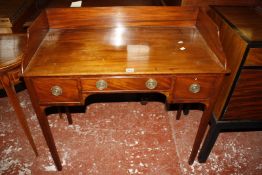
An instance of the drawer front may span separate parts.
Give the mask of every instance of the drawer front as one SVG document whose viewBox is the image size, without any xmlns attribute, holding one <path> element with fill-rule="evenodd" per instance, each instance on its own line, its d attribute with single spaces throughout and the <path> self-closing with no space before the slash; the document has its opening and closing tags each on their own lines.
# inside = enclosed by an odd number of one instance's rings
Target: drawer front
<svg viewBox="0 0 262 175">
<path fill-rule="evenodd" d="M 228 105 L 223 119 L 226 120 L 262 120 L 262 70 L 252 70 L 245 69 L 247 70 L 242 70 L 241 74 L 234 91 Z"/>
<path fill-rule="evenodd" d="M 217 78 L 218 77 L 210 76 L 178 76 L 176 77 L 175 86 L 175 99 L 202 99 L 209 98 L 211 94 L 212 92 L 213 94 L 213 87 L 215 87 L 215 85 L 214 84 Z"/>
<path fill-rule="evenodd" d="M 250 48 L 250 49 L 245 62 L 244 65 L 245 66 L 262 66 L 262 48 Z"/>
<path fill-rule="evenodd" d="M 40 103 L 44 103 L 63 102 L 72 102 L 72 103 L 80 101 L 80 97 L 78 87 L 78 81 L 74 79 L 62 79 L 44 78 L 33 79 L 33 85 Z"/>
<path fill-rule="evenodd" d="M 83 79 L 81 80 L 82 86 L 83 91 L 126 91 L 124 90 L 131 91 L 135 91 L 142 90 L 140 91 L 151 90 L 167 90 L 171 89 L 172 85 L 172 78 L 170 77 L 113 77 L 115 78 L 108 77 L 104 77 L 102 78 L 93 78 Z"/>
</svg>

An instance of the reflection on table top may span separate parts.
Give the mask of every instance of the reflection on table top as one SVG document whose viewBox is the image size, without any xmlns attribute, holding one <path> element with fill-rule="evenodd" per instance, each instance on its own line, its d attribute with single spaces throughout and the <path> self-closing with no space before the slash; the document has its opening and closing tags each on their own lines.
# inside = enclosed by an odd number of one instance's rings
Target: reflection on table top
<svg viewBox="0 0 262 175">
<path fill-rule="evenodd" d="M 20 64 L 21 63 L 22 55 L 24 54 L 23 49 L 25 48 L 26 44 L 26 35 L 24 34 L 17 34 L 13 35 L 9 34 L 11 35 L 1 35 L 0 38 L 0 71 L 5 69 L 6 68 L 18 63 Z"/>
<path fill-rule="evenodd" d="M 127 28 L 121 26 L 113 28 L 96 28 L 74 29 L 51 29 L 47 34 L 27 69 L 25 73 L 26 76 L 31 74 L 35 76 L 47 75 L 87 75 L 110 74 L 126 74 L 130 73 L 135 74 L 159 74 L 182 73 L 186 71 L 188 73 L 203 73 L 207 72 L 220 73 L 224 71 L 223 66 L 219 63 L 217 58 L 209 48 L 199 32 L 195 27 L 129 27 Z"/>
</svg>

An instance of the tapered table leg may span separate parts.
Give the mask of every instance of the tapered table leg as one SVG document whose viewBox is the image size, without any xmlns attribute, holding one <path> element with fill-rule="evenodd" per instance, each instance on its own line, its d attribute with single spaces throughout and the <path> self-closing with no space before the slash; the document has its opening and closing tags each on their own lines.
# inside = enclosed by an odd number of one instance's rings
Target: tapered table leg
<svg viewBox="0 0 262 175">
<path fill-rule="evenodd" d="M 209 121 L 212 113 L 212 107 L 208 105 L 206 105 L 205 109 L 201 118 L 201 119 L 197 133 L 195 139 L 193 146 L 188 162 L 191 166 L 192 165 L 195 159 L 199 149 L 202 141 L 204 137 L 206 130 L 208 126 Z"/>
<path fill-rule="evenodd" d="M 32 102 L 32 106 L 33 106 L 36 113 L 37 118 L 39 122 L 40 127 L 44 136 L 46 142 L 52 157 L 56 167 L 58 171 L 60 171 L 62 170 L 62 166 L 56 146 L 54 140 L 49 124 L 48 119 L 46 115 L 45 110 L 46 106 L 40 106 L 42 105 L 38 104 L 38 100 L 36 96 L 32 93 L 31 92 L 33 91 L 28 91 L 29 94 Z M 26 78 L 24 80 L 28 89 L 32 89 L 32 86 L 31 81 Z"/>
<path fill-rule="evenodd" d="M 218 127 L 214 124 L 215 125 L 211 125 L 211 126 L 204 141 L 201 149 L 199 153 L 198 160 L 201 163 L 207 162 L 206 161 L 217 139 L 219 135 L 220 131 L 220 127 Z"/>
<path fill-rule="evenodd" d="M 72 117 L 70 112 L 67 106 L 64 107 L 67 118 L 69 125 L 73 124 Z M 61 109 L 63 107 L 58 107 L 58 111 L 60 119 L 64 118 L 63 117 L 63 115 Z"/>
<path fill-rule="evenodd" d="M 179 104 L 179 108 L 177 112 L 176 119 L 176 120 L 180 120 L 181 115 L 183 107 L 183 104 Z"/>
<path fill-rule="evenodd" d="M 65 107 L 65 110 L 67 117 L 68 122 L 70 125 L 73 124 L 72 117 L 70 112 L 68 108 L 69 107 Z"/>
<path fill-rule="evenodd" d="M 36 113 L 37 115 L 38 120 L 43 134 L 45 138 L 46 142 L 51 154 L 54 161 L 56 167 L 58 171 L 61 171 L 62 169 L 61 161 L 60 160 L 55 144 L 51 130 L 49 124 L 48 120 L 43 107 L 41 107 L 37 104 L 34 103 L 33 105 Z"/>
<path fill-rule="evenodd" d="M 62 110 L 61 112 L 61 107 L 57 107 L 58 112 L 60 120 L 61 119 L 63 118 Z"/>
<path fill-rule="evenodd" d="M 18 119 L 20 124 L 28 139 L 30 144 L 33 149 L 34 152 L 37 157 L 38 155 L 38 153 L 36 147 L 26 120 L 26 117 L 21 107 L 18 99 L 16 95 L 16 90 L 15 92 L 14 86 L 7 75 L 3 75 L 1 76 L 1 80 L 4 90 L 5 90 L 10 102 L 13 107 Z"/>
</svg>

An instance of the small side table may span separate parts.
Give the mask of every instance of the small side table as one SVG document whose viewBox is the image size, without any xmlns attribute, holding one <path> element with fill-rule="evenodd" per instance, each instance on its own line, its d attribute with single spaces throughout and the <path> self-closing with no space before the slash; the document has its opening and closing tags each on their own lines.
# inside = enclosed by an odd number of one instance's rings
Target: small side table
<svg viewBox="0 0 262 175">
<path fill-rule="evenodd" d="M 27 138 L 28 138 L 29 142 L 32 147 L 35 154 L 37 157 L 38 153 L 36 147 L 26 120 L 26 117 L 21 107 L 18 99 L 16 95 L 16 92 L 14 86 L 20 82 L 19 79 L 21 71 L 21 67 L 22 57 L 24 53 L 24 49 L 26 45 L 26 35 L 24 34 L 9 34 L 7 35 L 0 35 L 0 89 L 4 88 L 9 99 L 11 104 L 13 107 L 18 119 L 21 126 L 25 133 Z"/>
</svg>

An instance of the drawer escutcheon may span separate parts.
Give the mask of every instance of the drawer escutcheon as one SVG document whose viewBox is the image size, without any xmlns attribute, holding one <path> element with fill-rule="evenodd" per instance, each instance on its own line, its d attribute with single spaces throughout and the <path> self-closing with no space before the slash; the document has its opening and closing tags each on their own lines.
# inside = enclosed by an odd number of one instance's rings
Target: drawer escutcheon
<svg viewBox="0 0 262 175">
<path fill-rule="evenodd" d="M 107 86 L 108 86 L 106 81 L 104 80 L 98 80 L 96 83 L 96 88 L 100 90 L 103 90 L 107 88 Z"/>
<path fill-rule="evenodd" d="M 200 88 L 201 89 L 199 84 L 198 83 L 194 83 L 189 86 L 189 91 L 193 93 L 197 93 L 200 92 Z"/>
<path fill-rule="evenodd" d="M 56 85 L 57 86 L 53 86 L 51 89 L 51 91 L 52 95 L 57 96 L 58 96 L 62 95 L 63 91 L 61 87 Z"/>
<path fill-rule="evenodd" d="M 145 84 L 147 88 L 153 90 L 151 89 L 155 89 L 157 86 L 157 81 L 154 79 L 151 78 L 147 80 Z"/>
</svg>

